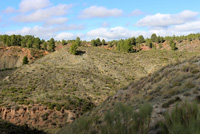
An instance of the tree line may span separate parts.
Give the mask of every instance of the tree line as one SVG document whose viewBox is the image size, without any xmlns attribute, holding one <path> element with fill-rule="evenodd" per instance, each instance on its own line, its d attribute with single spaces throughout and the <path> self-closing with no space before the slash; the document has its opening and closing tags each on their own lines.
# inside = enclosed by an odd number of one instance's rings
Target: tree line
<svg viewBox="0 0 200 134">
<path fill-rule="evenodd" d="M 120 52 L 129 52 L 127 53 L 135 52 L 140 50 L 141 45 L 145 45 L 149 47 L 150 48 L 156 48 L 156 45 L 159 45 L 159 48 L 161 48 L 163 47 L 163 43 L 166 41 L 168 42 L 170 47 L 171 47 L 171 50 L 176 50 L 178 49 L 176 46 L 177 43 L 180 43 L 184 41 L 190 41 L 188 42 L 195 40 L 200 40 L 200 33 L 194 34 L 190 34 L 186 36 L 166 36 L 167 37 L 158 36 L 154 33 L 153 33 L 150 38 L 146 38 L 146 39 L 141 35 L 136 38 L 137 37 L 127 38 L 129 39 L 114 40 L 107 42 L 106 43 L 104 39 L 101 41 L 98 37 L 95 41 L 95 39 L 91 40 L 92 47 L 93 46 L 99 46 L 107 44 L 110 48 L 111 47 L 115 46 L 116 50 Z"/>
<path fill-rule="evenodd" d="M 52 52 L 55 51 L 55 41 L 52 37 L 50 40 L 46 41 L 42 39 L 42 41 L 40 38 L 32 36 L 33 35 L 27 35 L 23 36 L 19 35 L 12 34 L 14 35 L 0 35 L 0 41 L 7 46 L 20 46 L 26 48 L 24 47 L 28 48 L 32 48 L 45 50 L 52 51 Z"/>
<path fill-rule="evenodd" d="M 181 42 L 186 41 L 200 40 L 200 33 L 194 34 L 190 34 L 186 36 L 165 36 L 167 37 L 158 36 L 154 33 L 153 33 L 150 38 L 146 38 L 146 39 L 141 35 L 137 37 L 132 37 L 127 39 L 115 40 L 110 41 L 106 42 L 105 39 L 99 39 L 99 38 L 91 40 L 90 42 L 84 41 L 80 41 L 82 40 L 78 37 L 74 40 L 64 40 L 64 38 L 61 42 L 59 41 L 62 45 L 71 44 L 73 44 L 71 46 L 70 53 L 77 54 L 76 49 L 77 51 L 78 46 L 90 43 L 93 46 L 97 46 L 108 45 L 108 47 L 115 47 L 116 50 L 120 52 L 126 52 L 130 53 L 132 52 L 136 52 L 140 50 L 141 45 L 145 45 L 149 47 L 150 48 L 156 48 L 159 44 L 159 48 L 162 48 L 165 41 L 167 41 L 171 48 L 171 50 L 175 50 L 177 49 L 176 44 Z M 39 49 L 51 51 L 55 51 L 55 42 L 56 42 L 52 37 L 51 39 L 46 41 L 37 37 L 30 35 L 23 36 L 19 35 L 13 35 L 0 35 L 0 41 L 4 43 L 7 46 L 19 46 L 23 47 Z"/>
</svg>

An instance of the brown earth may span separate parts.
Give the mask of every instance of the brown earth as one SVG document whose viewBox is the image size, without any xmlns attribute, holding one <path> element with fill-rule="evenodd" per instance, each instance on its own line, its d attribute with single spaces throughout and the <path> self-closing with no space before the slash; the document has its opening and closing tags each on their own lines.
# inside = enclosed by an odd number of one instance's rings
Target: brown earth
<svg viewBox="0 0 200 134">
<path fill-rule="evenodd" d="M 2 119 L 13 123 L 17 125 L 21 125 L 21 126 L 26 124 L 30 127 L 32 128 L 43 129 L 53 129 L 62 127 L 64 124 L 72 122 L 76 116 L 73 112 L 73 111 L 62 109 L 60 111 L 48 109 L 48 107 L 39 105 L 28 105 L 30 106 L 24 105 L 17 105 L 19 106 L 7 107 L 9 106 L 5 107 L 1 106 L 0 109 L 0 115 Z"/>
<path fill-rule="evenodd" d="M 29 61 L 29 63 L 31 63 L 35 61 L 36 59 L 46 55 L 50 53 L 49 52 L 42 50 L 31 49 L 27 48 L 23 48 L 15 46 L 8 47 L 2 46 L 0 46 L 0 70 L 5 69 L 17 67 L 20 67 L 22 65 L 24 56 L 27 56 Z"/>
</svg>

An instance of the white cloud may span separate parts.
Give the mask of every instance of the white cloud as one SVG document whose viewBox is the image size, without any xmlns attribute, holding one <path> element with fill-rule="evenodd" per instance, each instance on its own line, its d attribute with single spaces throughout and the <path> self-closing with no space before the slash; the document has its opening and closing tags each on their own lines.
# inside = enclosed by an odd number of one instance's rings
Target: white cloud
<svg viewBox="0 0 200 134">
<path fill-rule="evenodd" d="M 6 34 L 10 35 L 14 34 L 29 35 L 33 35 L 41 38 L 48 39 L 52 37 L 55 37 L 58 32 L 66 31 L 71 30 L 82 30 L 83 28 L 83 26 L 81 25 L 58 25 L 60 26 L 51 27 L 53 26 L 47 27 L 38 26 L 30 27 L 25 27 L 20 30 L 10 31 L 6 32 Z"/>
<path fill-rule="evenodd" d="M 183 35 L 187 35 L 191 33 L 196 33 L 198 32 L 193 30 L 198 30 L 196 29 L 188 31 L 179 31 L 174 27 L 173 29 L 172 27 L 168 28 L 160 28 L 152 29 L 148 31 L 138 31 L 130 30 L 124 27 L 115 27 L 113 28 L 100 28 L 89 31 L 84 37 L 87 37 L 86 41 L 87 40 L 95 39 L 97 38 L 109 40 L 114 40 L 130 38 L 134 36 L 135 37 L 139 37 L 137 36 L 142 35 L 146 38 L 149 37 L 147 38 L 151 37 L 152 34 L 155 33 L 158 35 L 163 36 L 171 36 L 176 35 L 178 36 Z M 198 29 L 200 32 L 200 26 L 198 26 Z"/>
<path fill-rule="evenodd" d="M 62 32 L 64 33 L 61 33 L 55 36 L 55 39 L 58 40 L 63 40 L 61 39 L 68 40 L 76 37 L 75 36 L 73 33 L 72 33 Z"/>
<path fill-rule="evenodd" d="M 48 0 L 22 0 L 19 5 L 19 9 L 20 7 L 19 11 L 24 13 L 32 10 L 36 10 L 44 8 L 49 6 L 50 5 L 50 1 Z"/>
<path fill-rule="evenodd" d="M 187 22 L 189 22 L 193 20 L 197 17 L 198 13 L 196 12 L 191 11 L 187 10 L 185 11 L 184 11 L 178 14 L 160 14 L 160 13 L 153 15 L 149 15 L 138 21 L 135 25 L 138 26 L 146 26 L 157 27 L 161 27 L 175 25 L 183 24 Z"/>
<path fill-rule="evenodd" d="M 123 38 L 128 38 L 132 36 L 134 36 L 134 32 L 123 27 L 115 27 L 113 28 L 109 28 L 111 29 L 105 28 L 100 28 L 92 30 L 87 33 L 87 36 L 92 39 L 93 38 L 99 38 L 109 40 L 111 40 Z"/>
<path fill-rule="evenodd" d="M 14 17 L 13 19 L 17 22 L 40 22 L 45 21 L 51 18 L 51 17 L 58 16 L 62 16 L 67 14 L 69 9 L 73 6 L 71 5 L 61 4 L 56 6 L 55 6 L 45 9 L 41 9 L 27 15 L 19 15 Z"/>
<path fill-rule="evenodd" d="M 50 25 L 59 24 L 63 24 L 67 22 L 68 20 L 69 19 L 62 17 L 58 17 L 60 18 L 52 18 L 46 21 L 45 24 L 46 25 Z"/>
<path fill-rule="evenodd" d="M 195 31 L 200 32 L 200 21 L 192 21 L 194 22 L 184 23 L 186 24 L 177 25 L 171 28 L 172 29 L 176 31 L 182 32 L 187 31 Z"/>
<path fill-rule="evenodd" d="M 1 12 L 6 13 L 12 13 L 16 12 L 14 8 L 12 7 L 8 7 L 3 11 Z"/>
<path fill-rule="evenodd" d="M 138 9 L 135 10 L 130 13 L 130 16 L 138 16 L 144 14 L 144 12 Z"/>
<path fill-rule="evenodd" d="M 76 37 L 83 37 L 83 34 L 79 34 L 81 33 L 77 34 L 65 32 L 63 32 L 58 34 L 55 36 L 56 41 L 57 40 L 60 40 L 64 39 L 65 40 L 69 40 L 76 39 Z"/>
<path fill-rule="evenodd" d="M 109 27 L 111 25 L 107 22 L 103 22 L 101 25 L 101 27 Z"/>
<path fill-rule="evenodd" d="M 83 18 L 89 18 L 102 17 L 100 18 L 107 17 L 118 17 L 122 15 L 123 11 L 119 9 L 108 9 L 104 7 L 100 6 L 102 7 L 94 6 L 90 6 L 92 7 L 87 8 L 81 12 L 80 16 L 78 17 Z"/>
<path fill-rule="evenodd" d="M 82 40 L 89 40 L 98 38 L 107 40 L 108 41 L 113 40 L 124 39 L 132 37 L 139 37 L 137 36 L 142 35 L 146 38 L 147 37 L 149 37 L 154 33 L 161 36 L 169 36 L 178 35 L 176 36 L 183 35 L 187 35 L 191 33 L 198 33 L 195 31 L 178 31 L 176 27 L 164 28 L 158 28 L 152 29 L 148 31 L 138 31 L 130 30 L 124 27 L 103 28 L 100 28 L 94 29 L 86 33 L 78 33 L 74 34 L 74 33 L 67 32 L 65 31 L 74 30 L 79 30 L 83 29 L 83 26 L 79 25 L 60 25 L 62 26 L 51 27 L 53 26 L 47 27 L 36 26 L 34 27 L 24 27 L 23 29 L 14 31 L 8 31 L 6 34 L 10 35 L 15 34 L 28 35 L 32 35 L 45 39 L 56 38 L 54 39 L 59 40 L 66 39 L 64 40 L 74 39 L 77 37 L 81 37 Z M 199 30 L 200 30 L 200 26 L 198 29 Z M 197 29 L 193 29 L 196 30 L 198 30 Z"/>
</svg>

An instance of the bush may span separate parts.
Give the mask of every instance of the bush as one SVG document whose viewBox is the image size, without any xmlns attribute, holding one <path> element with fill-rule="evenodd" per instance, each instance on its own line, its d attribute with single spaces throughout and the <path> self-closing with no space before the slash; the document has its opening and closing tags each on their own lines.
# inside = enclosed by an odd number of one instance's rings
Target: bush
<svg viewBox="0 0 200 134">
<path fill-rule="evenodd" d="M 135 112 L 132 106 L 126 105 L 120 103 L 116 105 L 113 111 L 109 111 L 109 112 L 105 114 L 104 121 L 106 122 L 106 126 L 102 126 L 101 131 L 102 134 L 135 134 L 133 133 L 147 134 L 149 129 L 150 120 L 151 116 L 152 108 L 149 104 L 145 104 L 140 107 L 138 112 Z"/>
<path fill-rule="evenodd" d="M 43 121 L 46 121 L 48 119 L 49 113 L 46 113 L 41 116 L 41 117 Z"/>
<path fill-rule="evenodd" d="M 27 63 L 29 62 L 27 56 L 24 56 L 23 61 L 23 65 L 25 64 L 29 64 Z"/>
<path fill-rule="evenodd" d="M 91 125 L 93 125 L 91 124 L 99 118 L 97 117 L 81 117 L 78 119 L 72 124 L 68 126 L 59 132 L 61 134 L 89 134 L 89 133 L 90 129 L 89 131 Z"/>
<path fill-rule="evenodd" d="M 77 54 L 77 50 L 78 46 L 75 42 L 73 42 L 69 50 L 70 54 L 76 55 Z"/>
<path fill-rule="evenodd" d="M 104 113 L 104 118 L 103 122 L 98 120 L 101 119 L 97 116 L 92 116 L 82 117 L 78 119 L 73 123 L 67 126 L 60 131 L 59 134 L 147 134 L 149 130 L 150 118 L 151 118 L 152 108 L 149 104 L 145 104 L 139 107 L 139 111 L 137 112 L 136 113 L 132 106 L 119 103 L 114 106 L 114 107 L 112 111 L 108 111 L 105 115 Z M 95 128 L 94 125 L 98 125 Z"/>
<path fill-rule="evenodd" d="M 199 128 L 200 120 L 200 107 L 195 103 L 190 104 L 185 102 L 181 106 L 177 106 L 173 109 L 171 113 L 167 113 L 164 117 L 164 121 L 160 122 L 159 124 L 161 128 L 161 133 L 164 134 L 199 134 L 200 132 L 200 126 Z"/>
<path fill-rule="evenodd" d="M 62 109 L 63 105 L 61 104 L 56 104 L 56 110 L 59 111 Z"/>
</svg>

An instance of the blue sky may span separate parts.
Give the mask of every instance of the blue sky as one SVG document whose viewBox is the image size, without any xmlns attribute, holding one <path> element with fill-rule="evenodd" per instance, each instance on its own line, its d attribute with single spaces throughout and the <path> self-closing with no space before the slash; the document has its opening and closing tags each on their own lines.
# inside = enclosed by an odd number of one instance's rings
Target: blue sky
<svg viewBox="0 0 200 134">
<path fill-rule="evenodd" d="M 192 0 L 188 1 L 178 0 L 166 0 L 168 1 L 156 0 L 151 1 L 149 0 L 105 0 L 107 1 L 99 0 L 75 0 L 71 1 L 67 0 L 18 0 L 10 1 L 0 0 L 0 34 L 10 34 L 32 35 L 44 39 L 48 39 L 52 37 L 58 40 L 67 39 L 74 39 L 78 36 L 83 40 L 89 40 L 99 38 L 109 40 L 125 38 L 142 35 L 149 38 L 152 33 L 163 36 L 174 35 L 186 35 L 192 33 L 196 33 L 200 32 L 200 7 L 199 9 L 200 1 L 198 0 Z"/>
</svg>

